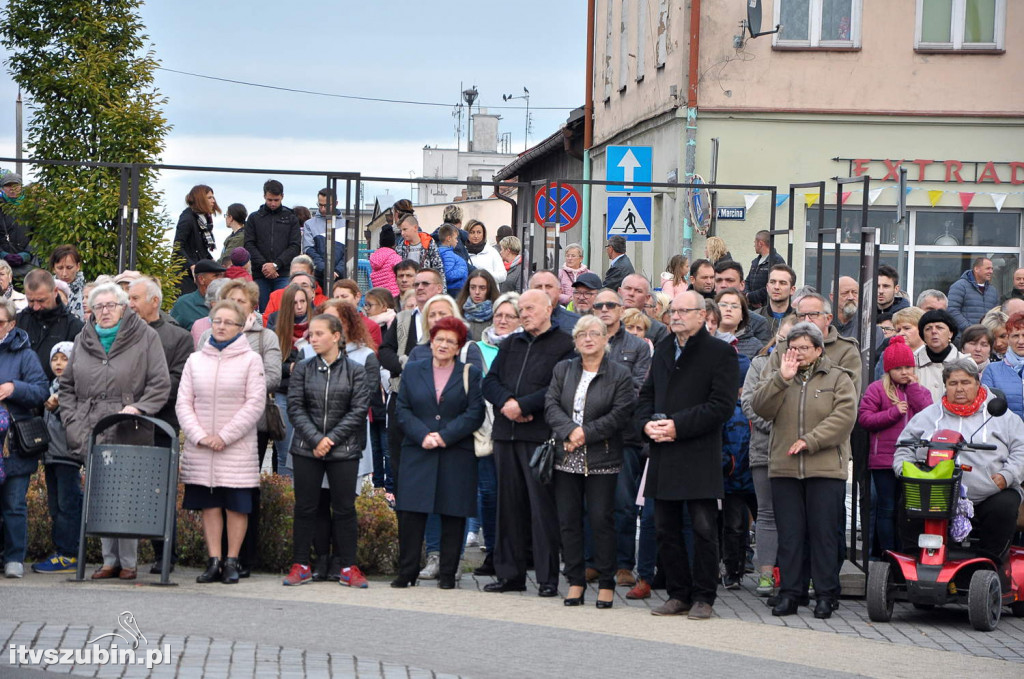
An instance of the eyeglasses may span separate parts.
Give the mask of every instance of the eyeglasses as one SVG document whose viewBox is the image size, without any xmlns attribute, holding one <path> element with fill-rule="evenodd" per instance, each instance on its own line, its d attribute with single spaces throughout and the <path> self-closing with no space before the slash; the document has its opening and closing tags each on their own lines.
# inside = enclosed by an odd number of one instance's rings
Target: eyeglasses
<svg viewBox="0 0 1024 679">
<path fill-rule="evenodd" d="M 880 326 L 884 336 L 891 336 L 896 333 L 896 329 L 891 327 L 884 326 Z"/>
<path fill-rule="evenodd" d="M 718 305 L 720 309 L 738 310 L 742 308 L 742 305 L 738 303 L 724 303 L 720 302 Z"/>
<path fill-rule="evenodd" d="M 116 308 L 125 305 L 118 303 L 106 303 L 104 304 L 98 304 L 91 307 L 94 313 L 102 313 L 113 310 Z"/>
<path fill-rule="evenodd" d="M 3 325 L 14 321 L 14 319 L 0 319 L 0 325 Z"/>
<path fill-rule="evenodd" d="M 446 338 L 436 337 L 432 340 L 433 343 L 441 345 L 447 345 L 456 346 L 458 345 L 458 341 Z"/>
<path fill-rule="evenodd" d="M 211 321 L 211 325 L 220 327 L 221 326 L 242 326 L 243 324 L 225 319 L 216 319 Z"/>
<path fill-rule="evenodd" d="M 518 315 L 508 314 L 494 314 L 493 317 L 494 320 L 507 321 L 513 321 L 519 319 Z"/>
<path fill-rule="evenodd" d="M 414 287 L 426 287 L 434 284 L 434 282 L 432 281 L 417 281 L 415 282 L 414 283 Z"/>
<path fill-rule="evenodd" d="M 705 309 L 701 307 L 697 308 L 671 308 L 669 311 L 671 315 L 676 316 L 681 316 L 689 312 L 704 311 Z"/>
<path fill-rule="evenodd" d="M 585 296 L 589 297 L 590 296 L 596 296 L 597 292 L 596 290 L 592 290 L 578 287 L 573 290 L 575 295 Z"/>
<path fill-rule="evenodd" d="M 594 304 L 593 303 L 593 308 L 599 311 L 607 309 L 610 310 L 621 307 L 621 304 L 614 302 L 599 302 Z"/>
<path fill-rule="evenodd" d="M 828 315 L 822 311 L 813 311 L 815 312 L 796 313 L 795 316 L 799 319 L 806 320 Z"/>
<path fill-rule="evenodd" d="M 812 345 L 796 345 L 790 344 L 788 348 L 800 353 L 808 352 L 816 348 Z"/>
<path fill-rule="evenodd" d="M 576 335 L 576 339 L 583 338 L 594 339 L 598 339 L 606 336 L 606 334 L 595 330 L 590 331 L 581 332 Z"/>
</svg>

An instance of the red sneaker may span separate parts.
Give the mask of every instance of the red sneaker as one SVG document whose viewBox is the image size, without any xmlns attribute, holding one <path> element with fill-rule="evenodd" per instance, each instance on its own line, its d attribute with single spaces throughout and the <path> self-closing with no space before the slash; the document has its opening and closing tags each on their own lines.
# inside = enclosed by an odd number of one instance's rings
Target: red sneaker
<svg viewBox="0 0 1024 679">
<path fill-rule="evenodd" d="M 288 586 L 292 586 L 304 584 L 312 581 L 312 573 L 309 566 L 297 563 L 294 563 L 288 575 L 283 580 L 283 585 Z"/>
<path fill-rule="evenodd" d="M 342 569 L 340 576 L 339 583 L 344 586 L 359 588 L 368 588 L 368 583 L 365 577 L 355 564 L 349 567 Z"/>
</svg>

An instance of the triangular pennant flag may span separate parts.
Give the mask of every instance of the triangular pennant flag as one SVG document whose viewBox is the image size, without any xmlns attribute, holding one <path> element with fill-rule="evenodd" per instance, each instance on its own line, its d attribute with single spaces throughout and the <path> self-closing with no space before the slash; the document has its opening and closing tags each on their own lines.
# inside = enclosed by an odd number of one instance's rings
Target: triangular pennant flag
<svg viewBox="0 0 1024 679">
<path fill-rule="evenodd" d="M 883 186 L 883 188 L 877 188 L 869 190 L 869 205 L 873 205 L 877 200 L 881 194 L 885 190 Z"/>
<path fill-rule="evenodd" d="M 907 188 L 906 186 L 905 193 L 908 198 L 912 190 L 914 190 L 913 188 L 908 186 Z"/>
<path fill-rule="evenodd" d="M 749 212 L 752 207 L 761 195 L 759 194 L 743 194 L 745 203 L 746 210 Z"/>
<path fill-rule="evenodd" d="M 997 212 L 1000 212 L 1005 200 L 1006 200 L 1007 194 L 1005 193 L 990 193 L 992 200 Z"/>
<path fill-rule="evenodd" d="M 820 196 L 819 193 L 808 193 L 804 194 L 805 204 L 808 209 L 818 202 Z"/>
<path fill-rule="evenodd" d="M 972 201 L 975 194 L 974 192 L 959 192 L 959 197 L 962 205 L 963 211 L 967 211 Z"/>
<path fill-rule="evenodd" d="M 841 202 L 845 205 L 847 201 L 852 194 L 852 193 L 853 192 L 849 191 L 847 192 L 843 192 L 841 195 Z"/>
<path fill-rule="evenodd" d="M 789 196 L 788 194 L 783 194 L 781 195 L 777 195 L 776 202 L 776 207 L 780 207 L 788 200 Z"/>
<path fill-rule="evenodd" d="M 931 206 L 935 207 L 941 199 L 945 191 L 939 190 L 929 190 L 928 193 L 929 201 Z"/>
</svg>

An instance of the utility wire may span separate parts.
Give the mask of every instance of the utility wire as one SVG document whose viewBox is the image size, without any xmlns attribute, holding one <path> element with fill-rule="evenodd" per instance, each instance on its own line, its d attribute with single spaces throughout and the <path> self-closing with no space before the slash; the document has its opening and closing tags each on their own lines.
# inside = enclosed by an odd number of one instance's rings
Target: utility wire
<svg viewBox="0 0 1024 679">
<path fill-rule="evenodd" d="M 315 91 L 239 80 L 208 75 L 184 71 L 158 66 L 157 69 L 171 73 L 215 81 L 294 93 L 334 98 L 371 102 L 428 106 L 450 108 L 457 104 L 370 97 Z M 579 107 L 530 106 L 534 110 L 552 110 L 569 111 Z M 488 109 L 517 110 L 524 110 L 526 106 L 487 106 Z"/>
</svg>

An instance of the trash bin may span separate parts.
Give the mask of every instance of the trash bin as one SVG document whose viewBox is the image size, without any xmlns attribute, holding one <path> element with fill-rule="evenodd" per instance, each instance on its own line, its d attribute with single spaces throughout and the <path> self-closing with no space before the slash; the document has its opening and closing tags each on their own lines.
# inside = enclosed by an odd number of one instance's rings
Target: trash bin
<svg viewBox="0 0 1024 679">
<path fill-rule="evenodd" d="M 115 413 L 100 420 L 91 432 L 86 463 L 86 476 L 77 571 L 75 581 L 84 581 L 86 536 L 117 538 L 163 538 L 166 545 L 170 545 L 174 530 L 175 505 L 177 497 L 179 446 L 174 430 L 165 422 L 151 417 Z M 154 445 L 135 445 L 96 442 L 104 430 L 127 421 L 150 424 L 154 430 Z M 159 584 L 168 586 L 172 549 L 164 549 Z"/>
</svg>

